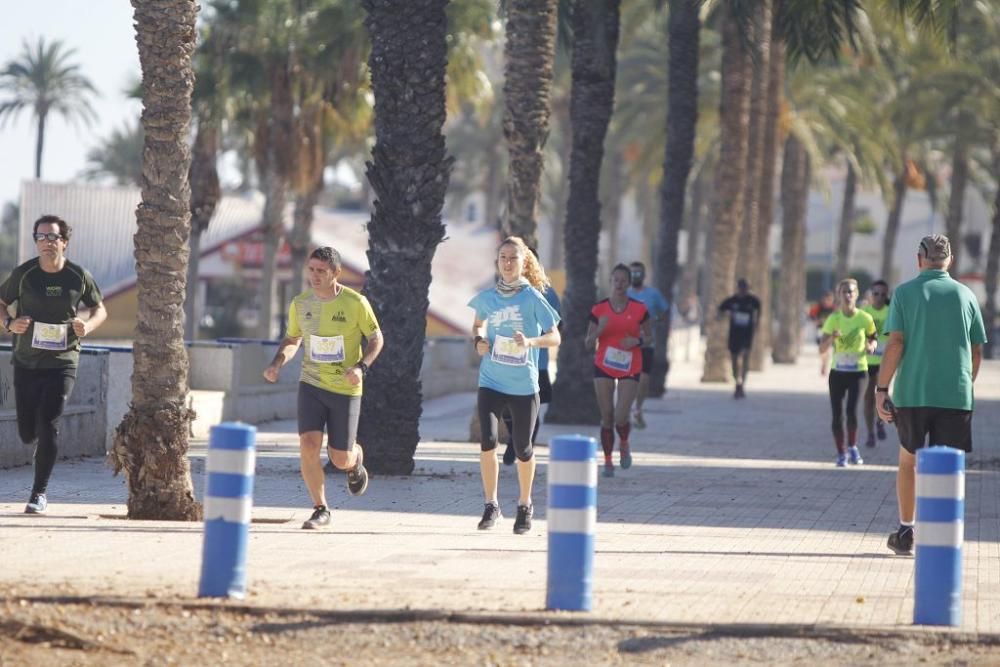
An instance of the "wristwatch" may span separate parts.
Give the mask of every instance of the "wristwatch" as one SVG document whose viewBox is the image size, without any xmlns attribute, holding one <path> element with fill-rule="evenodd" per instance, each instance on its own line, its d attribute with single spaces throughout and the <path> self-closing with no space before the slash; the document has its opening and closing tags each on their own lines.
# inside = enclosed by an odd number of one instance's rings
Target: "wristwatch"
<svg viewBox="0 0 1000 667">
<path fill-rule="evenodd" d="M 888 393 L 889 391 L 889 387 L 887 386 L 880 386 L 876 385 L 875 391 L 879 393 Z"/>
<path fill-rule="evenodd" d="M 369 369 L 368 365 L 363 362 L 364 361 L 360 361 L 355 365 L 361 372 L 363 377 L 366 375 Z"/>
<path fill-rule="evenodd" d="M 14 318 L 9 316 L 7 316 L 4 320 L 4 330 L 8 332 L 10 331 L 10 325 L 12 322 Z"/>
</svg>

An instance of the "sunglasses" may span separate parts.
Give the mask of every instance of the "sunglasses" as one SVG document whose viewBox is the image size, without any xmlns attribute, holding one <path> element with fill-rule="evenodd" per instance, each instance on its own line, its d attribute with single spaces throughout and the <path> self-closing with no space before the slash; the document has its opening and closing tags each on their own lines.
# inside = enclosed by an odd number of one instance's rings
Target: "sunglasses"
<svg viewBox="0 0 1000 667">
<path fill-rule="evenodd" d="M 872 291 L 872 296 L 884 297 L 888 295 L 888 293 L 886 292 Z"/>
<path fill-rule="evenodd" d="M 55 233 L 37 233 L 33 234 L 33 237 L 36 242 L 46 241 L 54 242 L 63 238 L 61 234 Z"/>
</svg>

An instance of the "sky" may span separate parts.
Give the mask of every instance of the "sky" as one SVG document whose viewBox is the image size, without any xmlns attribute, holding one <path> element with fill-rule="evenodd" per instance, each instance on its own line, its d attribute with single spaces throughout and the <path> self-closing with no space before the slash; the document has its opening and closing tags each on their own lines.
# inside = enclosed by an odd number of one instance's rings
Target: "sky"
<svg viewBox="0 0 1000 667">
<path fill-rule="evenodd" d="M 63 182 L 76 179 L 86 164 L 86 154 L 114 130 L 138 120 L 141 104 L 126 97 L 124 90 L 141 76 L 132 23 L 133 8 L 128 0 L 3 0 L 3 17 L 0 21 L 0 69 L 20 55 L 24 39 L 34 46 L 40 36 L 48 42 L 58 40 L 76 52 L 73 59 L 98 90 L 99 95 L 90 101 L 98 118 L 89 126 L 70 123 L 58 115 L 48 119 L 42 164 L 42 179 Z M 33 178 L 36 129 L 33 115 L 26 109 L 13 119 L 7 119 L 0 129 L 0 205 L 18 199 L 21 181 Z M 0 91 L 0 101 L 8 96 Z"/>
</svg>

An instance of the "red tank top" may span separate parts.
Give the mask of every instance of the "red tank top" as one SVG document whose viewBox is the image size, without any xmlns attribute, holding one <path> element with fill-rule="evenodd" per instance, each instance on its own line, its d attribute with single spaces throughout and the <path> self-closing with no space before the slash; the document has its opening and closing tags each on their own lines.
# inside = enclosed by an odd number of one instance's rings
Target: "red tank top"
<svg viewBox="0 0 1000 667">
<path fill-rule="evenodd" d="M 608 316 L 608 323 L 598 339 L 594 362 L 596 366 L 609 375 L 616 378 L 626 377 L 638 374 L 642 371 L 641 349 L 638 345 L 628 350 L 622 349 L 622 339 L 626 337 L 641 337 L 641 324 L 648 319 L 647 309 L 640 301 L 630 298 L 622 312 L 615 312 L 607 298 L 594 305 L 591 311 L 590 320 L 596 324 L 604 316 Z"/>
</svg>

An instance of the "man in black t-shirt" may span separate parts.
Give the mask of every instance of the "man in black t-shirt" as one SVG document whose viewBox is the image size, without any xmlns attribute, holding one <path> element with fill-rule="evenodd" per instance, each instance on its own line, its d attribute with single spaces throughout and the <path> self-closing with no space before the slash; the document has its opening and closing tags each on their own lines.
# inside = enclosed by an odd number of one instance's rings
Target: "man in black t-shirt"
<svg viewBox="0 0 1000 667">
<path fill-rule="evenodd" d="M 760 317 L 761 305 L 759 299 L 750 293 L 748 280 L 741 278 L 737 284 L 738 292 L 726 299 L 718 307 L 719 318 L 728 311 L 730 318 L 728 345 L 731 356 L 732 370 L 736 385 L 734 396 L 735 399 L 745 398 L 744 386 L 747 377 L 749 362 L 749 355 Z"/>
<path fill-rule="evenodd" d="M 57 440 L 59 419 L 75 383 L 81 339 L 98 327 L 107 317 L 100 291 L 90 273 L 65 257 L 72 230 L 68 224 L 57 216 L 46 215 L 34 222 L 33 236 L 39 256 L 18 266 L 0 285 L 0 323 L 5 331 L 15 335 L 13 354 L 15 401 L 19 435 L 25 444 L 36 443 L 34 462 L 34 483 L 25 513 L 43 514 L 47 507 L 47 487 L 58 452 Z M 85 320 L 79 317 L 81 306 L 89 314 Z M 12 306 L 16 307 L 16 317 L 9 314 Z"/>
</svg>

